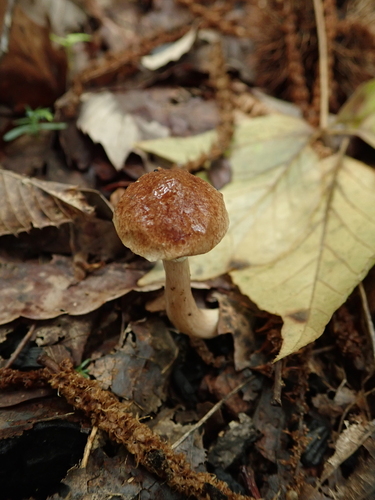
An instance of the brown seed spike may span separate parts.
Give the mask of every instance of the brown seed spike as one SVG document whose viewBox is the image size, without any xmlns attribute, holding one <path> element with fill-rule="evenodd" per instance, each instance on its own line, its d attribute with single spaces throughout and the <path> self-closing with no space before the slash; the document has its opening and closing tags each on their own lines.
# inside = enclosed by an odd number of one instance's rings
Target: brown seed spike
<svg viewBox="0 0 375 500">
<path fill-rule="evenodd" d="M 222 195 L 208 183 L 184 170 L 176 169 L 168 170 L 158 169 L 143 176 L 136 182 L 128 187 L 115 210 L 114 223 L 119 236 L 123 243 L 135 253 L 151 261 L 160 259 L 169 260 L 206 253 L 219 243 L 227 230 L 229 222 Z"/>
</svg>

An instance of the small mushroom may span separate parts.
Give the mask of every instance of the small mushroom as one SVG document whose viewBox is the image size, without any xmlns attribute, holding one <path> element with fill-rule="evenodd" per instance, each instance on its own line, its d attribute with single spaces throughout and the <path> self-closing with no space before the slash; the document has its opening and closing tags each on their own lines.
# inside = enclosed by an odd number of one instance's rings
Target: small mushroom
<svg viewBox="0 0 375 500">
<path fill-rule="evenodd" d="M 188 335 L 203 338 L 211 338 L 217 335 L 217 328 L 219 317 L 219 309 L 201 309 L 197 307 L 191 291 L 189 263 L 187 257 L 207 253 L 220 242 L 227 230 L 229 221 L 222 194 L 205 181 L 181 169 L 164 170 L 160 168 L 145 175 L 128 187 L 115 209 L 113 221 L 118 234 L 123 243 L 135 253 L 151 261 L 162 259 L 166 275 L 165 292 L 167 314 L 170 320 L 179 331 Z"/>
</svg>

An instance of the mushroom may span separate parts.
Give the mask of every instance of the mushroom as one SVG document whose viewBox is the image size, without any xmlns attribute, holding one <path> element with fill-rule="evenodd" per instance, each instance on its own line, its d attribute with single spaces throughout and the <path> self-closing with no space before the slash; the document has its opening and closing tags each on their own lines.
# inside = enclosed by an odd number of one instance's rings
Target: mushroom
<svg viewBox="0 0 375 500">
<path fill-rule="evenodd" d="M 150 261 L 163 260 L 166 277 L 165 288 L 166 310 L 169 319 L 179 331 L 188 335 L 207 339 L 216 336 L 219 317 L 219 309 L 202 309 L 198 308 L 191 292 L 189 263 L 187 257 L 207 253 L 220 242 L 227 230 L 229 221 L 222 194 L 205 181 L 181 169 L 166 170 L 159 168 L 154 171 L 144 175 L 137 181 L 128 187 L 115 209 L 113 221 L 117 232 L 124 245 L 134 252 Z"/>
</svg>

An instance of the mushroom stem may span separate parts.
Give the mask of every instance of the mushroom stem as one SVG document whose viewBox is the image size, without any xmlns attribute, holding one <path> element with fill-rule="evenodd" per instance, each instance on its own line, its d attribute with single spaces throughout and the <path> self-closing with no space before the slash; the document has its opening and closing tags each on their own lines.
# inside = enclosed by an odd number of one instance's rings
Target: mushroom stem
<svg viewBox="0 0 375 500">
<path fill-rule="evenodd" d="M 218 335 L 217 329 L 219 318 L 219 309 L 202 309 L 198 308 L 191 292 L 190 279 L 190 272 L 188 258 L 182 258 L 175 260 L 163 260 L 166 277 L 165 289 L 166 311 L 170 320 L 179 331 L 188 335 L 206 339 L 214 337 Z"/>
</svg>

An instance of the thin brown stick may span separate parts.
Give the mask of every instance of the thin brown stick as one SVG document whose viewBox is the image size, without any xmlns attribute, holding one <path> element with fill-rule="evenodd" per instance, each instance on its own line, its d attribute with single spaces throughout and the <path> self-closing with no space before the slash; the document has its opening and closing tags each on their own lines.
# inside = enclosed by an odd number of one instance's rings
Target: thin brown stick
<svg viewBox="0 0 375 500">
<path fill-rule="evenodd" d="M 240 390 L 254 378 L 253 374 L 252 376 L 248 377 L 245 381 L 240 384 L 229 393 L 211 408 L 204 416 L 176 441 L 171 445 L 172 449 L 176 449 L 180 444 L 188 438 L 188 436 L 204 424 L 216 411 L 220 409 L 223 404 Z"/>
<path fill-rule="evenodd" d="M 322 0 L 313 0 L 317 31 L 319 55 L 319 71 L 320 93 L 320 128 L 324 130 L 327 128 L 329 111 L 329 82 L 328 51 L 327 38 L 324 15 L 324 9 Z"/>
<path fill-rule="evenodd" d="M 20 353 L 29 341 L 31 338 L 35 330 L 36 326 L 34 322 L 27 333 L 18 345 L 17 347 L 5 365 L 5 368 L 10 368 L 19 355 Z"/>
<path fill-rule="evenodd" d="M 98 426 L 93 426 L 87 441 L 84 451 L 83 457 L 80 466 L 83 469 L 87 467 L 88 460 L 93 446 L 94 440 L 96 436 L 98 430 Z"/>
</svg>

